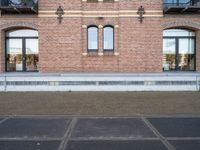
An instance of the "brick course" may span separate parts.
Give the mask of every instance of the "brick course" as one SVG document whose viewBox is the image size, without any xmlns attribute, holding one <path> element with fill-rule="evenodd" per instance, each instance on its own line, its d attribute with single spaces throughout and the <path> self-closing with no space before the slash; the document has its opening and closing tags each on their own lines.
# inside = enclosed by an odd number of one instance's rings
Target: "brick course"
<svg viewBox="0 0 200 150">
<path fill-rule="evenodd" d="M 138 21 L 138 16 L 136 12 L 134 16 L 119 16 L 120 11 L 137 11 L 138 7 L 142 5 L 147 12 L 151 10 L 162 11 L 163 8 L 161 0 L 119 0 L 119 2 L 109 3 L 97 2 L 99 3 L 88 3 L 81 0 L 39 0 L 39 15 L 4 15 L 0 17 L 0 71 L 5 72 L 4 35 L 5 31 L 10 29 L 24 27 L 32 28 L 39 31 L 39 71 L 42 72 L 162 72 L 162 31 L 165 29 L 175 27 L 182 27 L 195 30 L 197 34 L 197 71 L 200 71 L 200 22 L 199 15 L 166 15 L 145 17 L 145 18 L 142 24 Z M 103 46 L 102 35 L 103 31 L 102 27 L 109 24 L 115 26 L 115 53 L 104 53 L 102 56 L 97 53 L 87 53 L 87 25 L 94 25 L 99 26 L 99 53 L 103 53 Z M 76 11 L 76 16 L 65 16 L 60 25 L 58 21 L 55 12 L 59 5 L 61 5 L 67 13 L 64 14 L 67 15 Z M 53 16 L 40 17 L 44 11 L 48 11 Z M 100 13 L 94 16 L 96 10 L 101 11 Z M 99 20 L 98 16 L 106 16 Z M 86 17 L 77 15 L 79 12 Z M 105 13 L 104 11 L 110 11 Z"/>
</svg>

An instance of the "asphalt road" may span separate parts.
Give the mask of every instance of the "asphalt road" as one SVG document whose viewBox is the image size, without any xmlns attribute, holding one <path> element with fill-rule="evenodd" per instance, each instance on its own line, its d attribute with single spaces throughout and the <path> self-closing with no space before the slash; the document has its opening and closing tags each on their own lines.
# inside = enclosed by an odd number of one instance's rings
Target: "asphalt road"
<svg viewBox="0 0 200 150">
<path fill-rule="evenodd" d="M 119 117 L 97 116 L 99 117 L 91 116 L 12 116 L 0 116 L 0 150 L 200 150 L 200 116 L 196 115 L 188 115 L 152 116 Z"/>
</svg>

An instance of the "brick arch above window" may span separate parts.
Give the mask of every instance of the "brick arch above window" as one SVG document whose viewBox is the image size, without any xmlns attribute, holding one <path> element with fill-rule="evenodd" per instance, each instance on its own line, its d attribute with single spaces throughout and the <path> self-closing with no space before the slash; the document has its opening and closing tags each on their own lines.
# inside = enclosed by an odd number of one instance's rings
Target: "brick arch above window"
<svg viewBox="0 0 200 150">
<path fill-rule="evenodd" d="M 200 23 L 186 20 L 181 20 L 179 21 L 172 21 L 166 22 L 162 24 L 163 29 L 176 28 L 178 27 L 191 29 L 195 30 L 199 30 L 200 28 Z"/>
<path fill-rule="evenodd" d="M 114 25 L 110 24 L 106 24 L 102 26 L 105 27 L 103 28 L 108 27 L 114 28 Z"/>
<path fill-rule="evenodd" d="M 98 28 L 98 25 L 92 24 L 88 25 L 87 24 L 87 28 L 94 27 Z"/>
<path fill-rule="evenodd" d="M 115 23 L 111 22 L 105 22 L 101 25 L 105 27 L 106 26 L 110 26 L 114 27 L 115 25 Z"/>
<path fill-rule="evenodd" d="M 8 30 L 14 28 L 29 28 L 33 29 L 38 30 L 39 26 L 37 24 L 30 22 L 8 22 L 10 23 L 5 23 L 0 25 L 0 30 Z"/>
</svg>

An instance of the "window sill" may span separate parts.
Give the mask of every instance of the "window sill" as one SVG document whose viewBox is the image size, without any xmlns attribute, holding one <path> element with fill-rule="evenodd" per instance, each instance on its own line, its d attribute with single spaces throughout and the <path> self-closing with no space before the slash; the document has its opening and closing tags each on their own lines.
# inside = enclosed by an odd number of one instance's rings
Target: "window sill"
<svg viewBox="0 0 200 150">
<path fill-rule="evenodd" d="M 83 56 L 98 56 L 98 50 L 89 50 L 85 53 L 82 53 Z"/>
<path fill-rule="evenodd" d="M 103 53 L 105 56 L 113 56 L 114 54 L 114 50 L 104 50 Z"/>
<path fill-rule="evenodd" d="M 83 56 L 119 56 L 119 53 L 118 52 L 110 51 L 103 51 L 103 53 L 96 51 L 89 51 L 85 53 L 82 53 Z"/>
<path fill-rule="evenodd" d="M 105 50 L 103 51 L 104 55 L 109 56 L 111 55 L 112 57 L 112 55 L 117 56 L 120 54 L 117 52 L 114 51 L 116 50 Z"/>
</svg>

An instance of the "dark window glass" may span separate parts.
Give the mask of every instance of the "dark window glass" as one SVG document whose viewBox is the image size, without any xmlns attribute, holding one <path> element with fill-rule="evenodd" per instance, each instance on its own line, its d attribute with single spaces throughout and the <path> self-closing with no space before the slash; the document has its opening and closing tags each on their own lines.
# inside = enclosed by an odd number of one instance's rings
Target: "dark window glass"
<svg viewBox="0 0 200 150">
<path fill-rule="evenodd" d="M 181 4 L 187 4 L 192 0 L 165 0 L 164 3 L 176 4 L 180 3 Z"/>
<path fill-rule="evenodd" d="M 98 28 L 95 26 L 92 26 L 88 27 L 88 50 L 98 50 Z"/>
<path fill-rule="evenodd" d="M 103 2 L 108 3 L 113 3 L 115 1 L 113 0 L 103 0 Z"/>
<path fill-rule="evenodd" d="M 104 37 L 103 36 L 104 41 L 103 42 L 103 46 L 104 50 L 114 50 L 114 28 L 111 26 L 108 26 L 104 27 L 103 35 Z"/>
<path fill-rule="evenodd" d="M 88 3 L 97 3 L 99 1 L 97 0 L 87 0 Z"/>
</svg>

